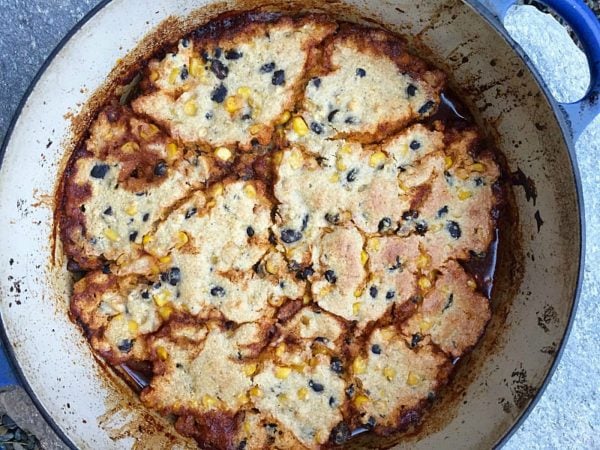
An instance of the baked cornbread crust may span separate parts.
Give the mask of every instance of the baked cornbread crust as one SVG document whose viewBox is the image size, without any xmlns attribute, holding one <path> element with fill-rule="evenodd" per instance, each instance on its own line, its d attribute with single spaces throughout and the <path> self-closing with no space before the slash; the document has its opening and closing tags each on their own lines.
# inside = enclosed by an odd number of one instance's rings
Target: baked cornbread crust
<svg viewBox="0 0 600 450">
<path fill-rule="evenodd" d="M 174 418 L 177 431 L 196 440 L 202 449 L 326 448 L 345 443 L 356 429 L 385 435 L 414 426 L 450 378 L 454 362 L 478 343 L 492 312 L 477 278 L 465 269 L 489 253 L 501 211 L 500 171 L 494 154 L 468 120 L 449 119 L 440 111 L 446 76 L 406 51 L 404 41 L 390 33 L 313 15 L 296 16 L 254 12 L 217 18 L 144 63 L 133 100 L 107 102 L 65 170 L 58 220 L 69 269 L 78 273 L 70 305 L 71 315 L 81 326 L 94 351 L 119 369 L 141 370 L 147 381 L 141 388 L 140 400 L 148 407 Z"/>
</svg>

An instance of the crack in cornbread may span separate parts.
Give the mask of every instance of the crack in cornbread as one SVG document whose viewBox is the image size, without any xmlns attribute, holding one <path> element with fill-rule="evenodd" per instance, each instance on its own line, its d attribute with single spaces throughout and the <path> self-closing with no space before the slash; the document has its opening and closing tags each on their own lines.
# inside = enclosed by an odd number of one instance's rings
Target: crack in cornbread
<svg viewBox="0 0 600 450">
<path fill-rule="evenodd" d="M 293 17 L 272 13 L 254 12 L 217 18 L 143 63 L 135 96 L 128 106 L 112 99 L 100 112 L 65 170 L 58 218 L 69 269 L 78 273 L 70 305 L 71 316 L 80 324 L 95 351 L 113 365 L 144 369 L 140 398 L 146 406 L 174 419 L 175 429 L 195 439 L 203 449 L 329 448 L 346 442 L 357 429 L 384 435 L 414 426 L 448 380 L 456 360 L 475 346 L 492 314 L 476 278 L 464 269 L 475 260 L 483 260 L 495 236 L 501 203 L 500 171 L 494 155 L 471 122 L 445 120 L 439 112 L 446 76 L 406 51 L 404 41 L 390 33 L 313 15 Z"/>
</svg>

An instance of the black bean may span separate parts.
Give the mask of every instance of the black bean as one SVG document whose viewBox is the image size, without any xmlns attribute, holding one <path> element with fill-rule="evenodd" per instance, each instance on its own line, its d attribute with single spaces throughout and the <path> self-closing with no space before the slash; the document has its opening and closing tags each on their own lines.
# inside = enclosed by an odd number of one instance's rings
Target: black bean
<svg viewBox="0 0 600 450">
<path fill-rule="evenodd" d="M 269 73 L 274 71 L 276 65 L 275 62 L 269 62 L 271 63 L 267 63 L 261 66 L 259 70 L 262 73 Z"/>
<path fill-rule="evenodd" d="M 138 231 L 134 231 L 129 234 L 129 241 L 134 243 L 138 235 Z"/>
<path fill-rule="evenodd" d="M 417 91 L 417 87 L 414 85 L 413 84 L 409 84 L 406 89 L 406 92 L 409 97 L 415 96 Z"/>
<path fill-rule="evenodd" d="M 355 390 L 354 384 L 352 384 L 345 389 L 345 393 L 348 398 L 352 398 L 354 396 Z"/>
<path fill-rule="evenodd" d="M 330 367 L 332 371 L 338 374 L 342 374 L 344 370 L 342 362 L 340 358 L 334 356 L 334 357 L 331 358 L 330 363 Z"/>
<path fill-rule="evenodd" d="M 426 222 L 424 221 L 419 221 L 415 223 L 415 230 L 417 233 L 418 234 L 422 236 L 427 232 L 428 228 L 428 226 Z"/>
<path fill-rule="evenodd" d="M 277 240 L 272 230 L 269 229 L 269 235 L 268 240 L 271 245 L 277 245 Z"/>
<path fill-rule="evenodd" d="M 348 182 L 353 182 L 356 180 L 358 173 L 358 169 L 356 168 L 354 168 L 350 170 L 347 175 L 346 178 Z"/>
<path fill-rule="evenodd" d="M 357 122 L 356 118 L 352 117 L 353 116 L 349 116 L 343 121 L 347 124 L 353 124 L 357 123 Z"/>
<path fill-rule="evenodd" d="M 334 118 L 334 117 L 339 111 L 339 109 L 334 109 L 328 114 L 327 118 L 329 122 L 332 122 Z"/>
<path fill-rule="evenodd" d="M 388 268 L 388 271 L 392 271 L 400 269 L 401 271 L 402 269 L 402 263 L 399 256 L 396 256 L 394 264 Z"/>
<path fill-rule="evenodd" d="M 385 218 L 381 219 L 378 225 L 378 231 L 381 232 L 382 232 L 391 226 L 392 221 L 391 220 L 389 217 L 383 217 Z"/>
<path fill-rule="evenodd" d="M 109 206 L 109 207 L 104 210 L 103 213 L 105 215 L 109 215 L 109 216 L 113 214 L 112 207 Z"/>
<path fill-rule="evenodd" d="M 225 51 L 225 59 L 230 60 L 236 60 L 241 58 L 242 57 L 242 53 L 234 49 L 229 50 Z"/>
<path fill-rule="evenodd" d="M 281 238 L 283 242 L 288 244 L 296 242 L 301 239 L 302 239 L 303 236 L 301 232 L 291 229 L 284 229 L 281 233 Z"/>
<path fill-rule="evenodd" d="M 118 348 L 121 352 L 125 353 L 129 353 L 133 347 L 134 341 L 133 339 L 123 339 L 118 346 Z"/>
<path fill-rule="evenodd" d="M 308 386 L 315 392 L 321 392 L 324 390 L 324 386 L 322 384 L 312 381 L 314 380 L 309 380 Z"/>
<path fill-rule="evenodd" d="M 85 205 L 81 205 L 80 208 L 79 208 L 82 213 L 85 213 L 86 212 L 86 208 Z"/>
<path fill-rule="evenodd" d="M 386 299 L 390 300 L 390 299 L 394 298 L 395 294 L 395 291 L 391 290 L 389 290 L 386 294 Z"/>
<path fill-rule="evenodd" d="M 330 407 L 333 407 L 335 404 L 335 398 L 332 396 L 331 395 L 328 402 Z"/>
<path fill-rule="evenodd" d="M 217 78 L 221 80 L 225 79 L 228 75 L 229 70 L 227 66 L 226 66 L 220 61 L 216 59 L 212 59 L 210 64 L 210 68 L 211 72 L 213 72 Z"/>
<path fill-rule="evenodd" d="M 282 85 L 285 83 L 285 71 L 283 70 L 278 70 L 273 73 L 272 82 L 272 84 L 277 86 Z"/>
<path fill-rule="evenodd" d="M 103 179 L 108 171 L 109 169 L 109 165 L 107 164 L 96 164 L 92 169 L 90 173 L 91 177 L 99 179 Z"/>
<path fill-rule="evenodd" d="M 168 167 L 166 162 L 163 160 L 161 160 L 155 165 L 154 170 L 154 175 L 161 177 L 166 175 Z"/>
<path fill-rule="evenodd" d="M 443 308 L 442 311 L 443 312 L 447 310 L 452 304 L 454 300 L 453 292 L 452 294 L 451 292 L 447 299 L 446 303 Z"/>
<path fill-rule="evenodd" d="M 191 207 L 193 208 L 190 208 L 186 211 L 185 216 L 184 216 L 186 220 L 190 218 L 196 214 L 197 212 L 197 208 L 195 207 Z"/>
<path fill-rule="evenodd" d="M 448 213 L 448 207 L 449 206 L 445 205 L 437 211 L 437 218 L 440 218 L 444 216 Z"/>
<path fill-rule="evenodd" d="M 189 73 L 188 69 L 186 65 L 184 65 L 181 70 L 180 74 L 181 80 L 185 80 L 188 78 L 189 74 Z"/>
<path fill-rule="evenodd" d="M 369 293 L 372 298 L 376 298 L 378 294 L 378 290 L 376 286 L 371 286 L 369 289 Z"/>
<path fill-rule="evenodd" d="M 410 149 L 414 150 L 418 150 L 421 146 L 421 145 L 418 141 L 414 140 L 412 140 L 409 145 Z"/>
<path fill-rule="evenodd" d="M 372 416 L 370 416 L 366 424 L 365 425 L 367 428 L 372 429 L 375 427 L 376 423 L 376 419 Z"/>
<path fill-rule="evenodd" d="M 215 48 L 214 55 L 217 59 L 221 57 L 222 53 L 222 49 L 220 47 L 216 47 L 218 48 Z"/>
<path fill-rule="evenodd" d="M 422 336 L 418 333 L 412 335 L 410 346 L 411 348 L 415 348 L 422 339 Z"/>
<path fill-rule="evenodd" d="M 185 48 L 187 48 L 189 45 L 189 39 L 185 38 L 181 39 L 181 45 Z"/>
<path fill-rule="evenodd" d="M 371 352 L 375 354 L 381 354 L 381 346 L 377 344 L 373 344 L 371 348 Z"/>
<path fill-rule="evenodd" d="M 402 214 L 402 219 L 405 220 L 409 220 L 418 218 L 419 214 L 418 211 L 414 210 L 408 210 Z"/>
<path fill-rule="evenodd" d="M 154 283 L 152 287 L 155 289 L 159 289 L 162 285 L 162 283 L 161 282 L 158 282 Z"/>
<path fill-rule="evenodd" d="M 336 283 L 337 279 L 337 277 L 334 271 L 332 270 L 326 270 L 324 274 L 325 278 L 329 283 L 334 284 Z"/>
<path fill-rule="evenodd" d="M 145 213 L 142 218 L 143 222 L 147 222 L 149 219 L 150 215 L 149 213 Z"/>
<path fill-rule="evenodd" d="M 200 53 L 202 58 L 204 62 L 208 62 L 209 58 L 209 55 L 207 51 L 206 50 L 202 50 Z"/>
<path fill-rule="evenodd" d="M 250 226 L 248 226 L 246 230 L 246 233 L 248 237 L 252 237 L 256 234 L 255 233 L 254 229 Z"/>
<path fill-rule="evenodd" d="M 341 422 L 333 428 L 331 432 L 331 438 L 334 444 L 340 445 L 346 442 L 351 436 L 351 432 L 348 426 L 345 422 Z"/>
<path fill-rule="evenodd" d="M 303 218 L 302 222 L 301 231 L 305 231 L 308 225 L 309 219 L 309 214 L 306 214 Z"/>
<path fill-rule="evenodd" d="M 223 287 L 219 286 L 214 286 L 216 287 L 211 288 L 210 293 L 212 296 L 220 297 L 224 297 L 225 295 L 225 291 Z"/>
<path fill-rule="evenodd" d="M 175 286 L 181 281 L 181 272 L 180 268 L 176 267 L 173 267 L 169 270 L 168 275 L 168 281 L 170 285 Z"/>
<path fill-rule="evenodd" d="M 474 183 L 475 181 L 475 186 L 480 186 L 484 184 L 484 182 L 482 178 L 481 177 L 477 177 L 476 179 L 475 177 Z"/>
<path fill-rule="evenodd" d="M 323 344 L 327 344 L 329 341 L 329 339 L 325 337 L 321 336 L 317 336 L 314 340 L 316 342 L 322 343 Z"/>
<path fill-rule="evenodd" d="M 366 71 L 362 68 L 357 68 L 356 71 L 356 76 L 360 77 L 361 78 L 366 76 Z"/>
<path fill-rule="evenodd" d="M 111 272 L 110 265 L 107 263 L 102 266 L 102 272 L 105 274 L 110 274 Z"/>
<path fill-rule="evenodd" d="M 242 120 L 246 121 L 251 119 L 251 115 L 246 113 L 247 114 L 243 114 L 241 117 Z"/>
<path fill-rule="evenodd" d="M 321 134 L 323 132 L 323 128 L 320 124 L 316 122 L 312 122 L 310 126 L 311 130 L 315 133 L 317 134 Z"/>
<path fill-rule="evenodd" d="M 447 221 L 446 228 L 452 238 L 457 239 L 461 238 L 461 229 L 459 225 L 456 221 Z"/>
<path fill-rule="evenodd" d="M 296 273 L 296 278 L 300 280 L 306 280 L 311 276 L 314 274 L 314 270 L 311 265 L 300 270 Z"/>
<path fill-rule="evenodd" d="M 209 111 L 210 112 L 206 112 L 205 117 L 207 120 L 211 120 L 213 117 L 213 113 Z"/>
<path fill-rule="evenodd" d="M 339 223 L 340 219 L 340 218 L 339 214 L 326 213 L 325 218 L 329 223 L 334 225 Z"/>
<path fill-rule="evenodd" d="M 428 101 L 420 107 L 418 111 L 419 114 L 424 114 L 431 110 L 435 104 L 433 101 Z"/>
<path fill-rule="evenodd" d="M 247 443 L 246 439 L 243 439 L 238 445 L 236 449 L 237 450 L 245 450 L 246 448 Z"/>
<path fill-rule="evenodd" d="M 141 293 L 141 297 L 144 299 L 149 299 L 150 296 L 148 291 L 144 291 Z"/>
<path fill-rule="evenodd" d="M 321 83 L 321 79 L 317 77 L 315 77 L 311 79 L 312 84 L 318 89 L 320 87 Z"/>
<path fill-rule="evenodd" d="M 211 94 L 211 100 L 217 103 L 222 103 L 227 95 L 227 89 L 222 83 L 214 89 Z"/>
</svg>

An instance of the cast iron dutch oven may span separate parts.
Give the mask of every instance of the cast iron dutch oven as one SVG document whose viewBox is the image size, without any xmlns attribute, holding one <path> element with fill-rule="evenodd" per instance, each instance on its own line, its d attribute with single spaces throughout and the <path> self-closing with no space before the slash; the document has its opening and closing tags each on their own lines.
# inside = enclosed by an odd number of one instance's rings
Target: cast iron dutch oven
<svg viewBox="0 0 600 450">
<path fill-rule="evenodd" d="M 582 196 L 574 151 L 575 138 L 600 110 L 600 24 L 580 0 L 545 0 L 577 33 L 588 56 L 592 82 L 584 99 L 571 104 L 557 104 L 519 46 L 511 40 L 502 25 L 502 17 L 515 1 L 435 0 L 346 0 L 335 2 L 281 2 L 282 10 L 322 9 L 337 17 L 377 23 L 408 36 L 419 53 L 448 72 L 456 90 L 506 157 L 509 175 L 514 183 L 513 221 L 501 237 L 496 282 L 492 300 L 496 312 L 483 341 L 467 361 L 461 363 L 453 385 L 427 421 L 427 425 L 408 441 L 411 448 L 489 448 L 506 441 L 536 403 L 556 366 L 571 325 L 582 278 L 584 236 Z M 50 424 L 70 447 L 91 449 L 162 448 L 175 436 L 171 426 L 145 409 L 94 357 L 78 328 L 68 319 L 67 306 L 71 283 L 61 257 L 54 258 L 52 201 L 55 185 L 71 142 L 70 115 L 79 113 L 92 94 L 103 85 L 112 67 L 154 27 L 169 16 L 185 17 L 198 8 L 209 7 L 210 15 L 241 7 L 239 2 L 156 0 L 143 4 L 127 0 L 102 1 L 67 35 L 40 70 L 17 111 L 2 149 L 0 176 L 0 255 L 0 283 L 2 332 L 7 358 L 3 363 L 1 384 L 20 384 L 26 389 Z M 361 441 L 362 446 L 383 442 Z"/>
</svg>

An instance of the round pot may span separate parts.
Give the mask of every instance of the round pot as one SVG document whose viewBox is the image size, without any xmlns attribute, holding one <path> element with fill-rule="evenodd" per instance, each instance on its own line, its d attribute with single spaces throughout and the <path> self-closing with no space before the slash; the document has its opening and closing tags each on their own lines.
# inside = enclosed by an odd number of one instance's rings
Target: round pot
<svg viewBox="0 0 600 450">
<path fill-rule="evenodd" d="M 574 313 L 582 276 L 584 235 L 582 198 L 573 148 L 576 137 L 600 109 L 596 102 L 600 93 L 600 26 L 591 12 L 578 0 L 545 0 L 577 30 L 590 60 L 592 83 L 586 97 L 575 104 L 559 104 L 553 99 L 524 54 L 503 29 L 501 19 L 513 1 L 405 0 L 312 2 L 283 2 L 276 7 L 286 11 L 323 10 L 339 18 L 379 24 L 409 37 L 413 49 L 451 75 L 451 83 L 505 156 L 514 188 L 512 223 L 501 238 L 496 285 L 493 295 L 494 317 L 482 342 L 458 370 L 454 382 L 420 430 L 397 445 L 415 448 L 483 448 L 496 446 L 508 438 L 540 396 L 558 362 Z M 91 110 L 92 94 L 102 88 L 117 59 L 125 56 L 151 29 L 170 16 L 187 17 L 194 9 L 206 8 L 192 17 L 198 24 L 215 14 L 229 10 L 260 6 L 261 0 L 250 3 L 172 0 L 156 0 L 146 5 L 124 0 L 102 1 L 66 36 L 36 76 L 14 118 L 1 151 L 0 186 L 0 254 L 4 255 L 0 271 L 0 311 L 5 358 L 0 371 L 2 385 L 21 384 L 65 443 L 74 448 L 161 448 L 176 444 L 194 446 L 179 436 L 165 419 L 145 409 L 121 380 L 96 360 L 77 326 L 68 319 L 68 301 L 72 284 L 54 237 L 53 208 L 56 182 L 72 144 L 71 116 Z M 354 446 L 391 445 L 396 441 L 369 439 Z M 190 27 L 192 23 L 171 18 L 171 26 Z"/>
</svg>

